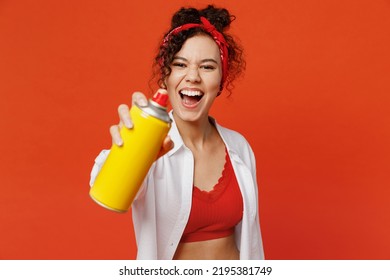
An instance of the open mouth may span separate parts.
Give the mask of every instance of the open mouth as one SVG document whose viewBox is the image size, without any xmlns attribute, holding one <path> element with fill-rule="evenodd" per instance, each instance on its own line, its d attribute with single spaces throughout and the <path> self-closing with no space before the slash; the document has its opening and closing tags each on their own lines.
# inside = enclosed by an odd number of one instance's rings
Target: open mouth
<svg viewBox="0 0 390 280">
<path fill-rule="evenodd" d="M 179 93 L 181 97 L 182 101 L 185 105 L 192 106 L 197 104 L 202 98 L 204 94 L 203 93 L 203 92 L 196 90 L 180 90 Z"/>
</svg>

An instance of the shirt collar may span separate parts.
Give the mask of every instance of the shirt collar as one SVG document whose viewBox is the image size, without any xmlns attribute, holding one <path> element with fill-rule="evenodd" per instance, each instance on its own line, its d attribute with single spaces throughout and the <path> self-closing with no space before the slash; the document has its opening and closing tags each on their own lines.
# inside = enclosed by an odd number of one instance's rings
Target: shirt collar
<svg viewBox="0 0 390 280">
<path fill-rule="evenodd" d="M 176 124 L 173 117 L 173 113 L 172 109 L 169 113 L 169 115 L 172 121 L 171 126 L 171 127 L 168 134 L 173 142 L 174 143 L 174 147 L 167 153 L 168 157 L 172 155 L 182 147 L 184 147 L 184 143 L 182 138 L 179 132 Z"/>
<path fill-rule="evenodd" d="M 181 136 L 179 132 L 176 124 L 173 117 L 173 112 L 172 109 L 169 113 L 169 115 L 172 121 L 171 127 L 169 133 L 169 135 L 174 143 L 174 147 L 166 154 L 170 156 L 177 152 L 180 148 L 184 148 L 186 147 Z M 210 121 L 214 124 L 224 143 L 230 155 L 231 154 L 237 154 L 232 144 L 231 146 L 230 143 L 229 144 L 227 132 L 218 124 L 214 118 L 209 116 Z"/>
</svg>

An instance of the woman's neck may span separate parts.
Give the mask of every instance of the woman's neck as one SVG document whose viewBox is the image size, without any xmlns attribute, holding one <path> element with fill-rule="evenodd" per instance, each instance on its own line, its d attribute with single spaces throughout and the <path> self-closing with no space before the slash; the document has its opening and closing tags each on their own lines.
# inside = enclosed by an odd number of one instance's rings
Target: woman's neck
<svg viewBox="0 0 390 280">
<path fill-rule="evenodd" d="M 198 150 L 202 149 L 207 142 L 212 137 L 214 130 L 214 126 L 210 122 L 208 117 L 196 122 L 190 122 L 184 121 L 178 118 L 173 114 L 178 130 L 182 138 L 185 145 L 191 149 L 194 149 Z"/>
</svg>

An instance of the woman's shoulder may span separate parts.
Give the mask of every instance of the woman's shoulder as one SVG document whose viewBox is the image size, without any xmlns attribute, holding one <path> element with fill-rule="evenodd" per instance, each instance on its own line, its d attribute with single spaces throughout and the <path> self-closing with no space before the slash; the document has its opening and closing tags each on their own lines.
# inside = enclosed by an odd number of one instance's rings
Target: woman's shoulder
<svg viewBox="0 0 390 280">
<path fill-rule="evenodd" d="M 249 143 L 245 137 L 239 132 L 235 130 L 216 124 L 217 129 L 226 144 L 230 148 L 237 151 L 250 150 L 251 152 L 251 148 Z"/>
<path fill-rule="evenodd" d="M 245 137 L 239 132 L 235 130 L 217 124 L 217 128 L 220 133 L 225 140 L 242 143 L 247 143 L 247 141 Z"/>
</svg>

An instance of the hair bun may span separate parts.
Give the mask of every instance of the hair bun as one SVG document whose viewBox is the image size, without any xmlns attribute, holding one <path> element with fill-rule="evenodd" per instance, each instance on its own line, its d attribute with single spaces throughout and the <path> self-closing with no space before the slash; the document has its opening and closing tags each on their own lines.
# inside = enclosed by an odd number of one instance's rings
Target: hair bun
<svg viewBox="0 0 390 280">
<path fill-rule="evenodd" d="M 230 26 L 230 24 L 234 18 L 235 17 L 231 16 L 228 10 L 224 8 L 217 8 L 212 5 L 209 5 L 208 7 L 200 11 L 201 16 L 203 16 L 209 20 L 216 28 L 217 30 L 222 31 Z"/>
<path fill-rule="evenodd" d="M 176 12 L 173 16 L 171 22 L 171 27 L 172 29 L 185 24 L 190 23 L 200 23 L 200 15 L 198 10 L 194 8 L 182 8 Z"/>
<path fill-rule="evenodd" d="M 233 19 L 234 21 L 234 16 L 231 16 L 227 9 L 221 8 L 217 8 L 212 5 L 208 5 L 205 9 L 199 10 L 195 8 L 182 8 L 175 13 L 172 18 L 171 23 L 171 30 L 179 26 L 189 23 L 200 23 L 200 17 L 202 16 L 208 19 L 212 25 L 213 24 L 221 33 L 225 29 L 229 27 Z"/>
</svg>

